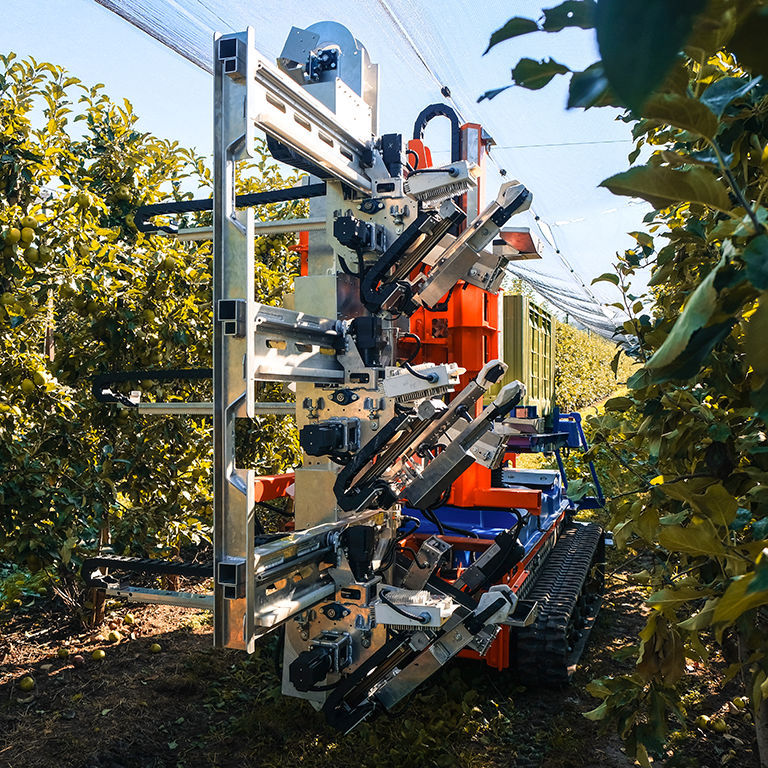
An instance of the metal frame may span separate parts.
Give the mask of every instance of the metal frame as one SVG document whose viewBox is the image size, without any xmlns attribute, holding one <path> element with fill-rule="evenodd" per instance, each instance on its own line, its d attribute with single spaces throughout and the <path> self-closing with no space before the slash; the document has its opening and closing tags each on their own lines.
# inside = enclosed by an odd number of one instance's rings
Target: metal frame
<svg viewBox="0 0 768 768">
<path fill-rule="evenodd" d="M 242 221 L 235 208 L 235 182 L 238 162 L 254 156 L 254 124 L 246 116 L 249 112 L 250 90 L 248 84 L 255 77 L 255 66 L 251 56 L 245 55 L 245 80 L 239 80 L 225 74 L 223 65 L 215 55 L 214 88 L 213 295 L 215 308 L 221 300 L 244 300 L 246 307 L 246 325 L 253 316 L 255 301 L 251 287 L 254 279 L 253 251 L 254 215 L 252 208 L 245 209 Z M 253 416 L 254 389 L 253 380 L 243 368 L 243 360 L 254 341 L 250 334 L 244 339 L 225 335 L 222 324 L 215 317 L 213 352 L 214 420 L 214 557 L 216 562 L 238 559 L 244 563 L 244 581 L 253 583 L 254 518 L 254 487 L 255 473 L 251 470 L 238 470 L 235 461 L 235 420 L 238 415 Z M 247 607 L 244 601 L 225 597 L 225 586 L 216 575 L 214 583 L 214 644 L 253 650 L 254 622 L 253 604 Z M 225 37 L 243 43 L 246 51 L 251 51 L 256 41 L 251 28 L 245 32 Z M 216 37 L 216 52 L 220 41 L 226 38 Z"/>
</svg>

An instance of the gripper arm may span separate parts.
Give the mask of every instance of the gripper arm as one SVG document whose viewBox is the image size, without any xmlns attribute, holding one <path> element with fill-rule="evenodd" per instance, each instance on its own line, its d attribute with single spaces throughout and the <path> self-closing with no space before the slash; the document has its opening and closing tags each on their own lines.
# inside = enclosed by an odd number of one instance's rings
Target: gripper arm
<svg viewBox="0 0 768 768">
<path fill-rule="evenodd" d="M 416 508 L 428 508 L 449 489 L 453 481 L 475 461 L 492 467 L 500 462 L 505 452 L 504 436 L 493 431 L 494 422 L 508 413 L 524 396 L 526 388 L 517 380 L 503 387 L 495 401 L 473 420 L 469 410 L 496 380 L 502 377 L 508 366 L 497 359 L 485 365 L 477 377 L 448 404 L 436 399 L 423 400 L 416 409 L 401 409 L 352 459 L 338 475 L 334 488 L 339 506 L 346 511 L 358 511 L 375 507 L 387 507 L 402 498 Z M 475 452 L 475 448 L 482 440 L 482 453 Z"/>
<path fill-rule="evenodd" d="M 524 185 L 512 180 L 502 185 L 496 198 L 466 228 L 457 238 L 451 240 L 448 229 L 464 217 L 449 200 L 437 211 L 425 211 L 366 271 L 361 282 L 361 297 L 367 309 L 374 313 L 382 311 L 411 314 L 420 306 L 433 307 L 461 280 L 491 292 L 498 290 L 508 259 L 503 255 L 496 256 L 484 250 L 511 217 L 528 209 L 533 197 Z M 429 271 L 410 276 L 419 265 L 429 266 Z"/>
</svg>

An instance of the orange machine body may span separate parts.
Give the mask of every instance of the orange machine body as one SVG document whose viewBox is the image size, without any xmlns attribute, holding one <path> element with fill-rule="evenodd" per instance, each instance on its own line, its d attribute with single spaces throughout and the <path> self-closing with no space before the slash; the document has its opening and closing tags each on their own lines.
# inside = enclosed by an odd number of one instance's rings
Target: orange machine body
<svg viewBox="0 0 768 768">
<path fill-rule="evenodd" d="M 435 312 L 421 307 L 410 317 L 410 331 L 419 337 L 422 345 L 416 362 L 444 363 L 458 361 L 467 372 L 461 376 L 461 389 L 474 378 L 487 362 L 499 357 L 499 297 L 461 281 Z M 448 502 L 451 506 L 469 509 L 523 509 L 536 516 L 541 514 L 542 492 L 532 489 L 514 489 L 491 487 L 491 470 L 475 462 L 454 482 Z M 461 203 L 467 213 L 468 222 L 478 215 L 482 206 L 483 180 L 487 145 L 480 125 L 469 123 L 461 127 L 462 158 L 470 161 L 482 168 L 478 180 L 478 188 L 471 198 L 466 194 L 462 196 Z M 489 666 L 501 670 L 509 666 L 511 640 L 509 626 L 503 626 L 484 659 Z M 520 563 L 501 580 L 505 583 L 521 586 L 527 576 L 524 564 L 532 559 L 550 537 L 544 537 Z M 485 549 L 493 542 L 488 539 L 468 539 L 447 536 L 442 537 L 457 549 Z M 432 156 L 422 141 L 411 140 L 407 147 L 418 154 L 419 162 Z M 482 659 L 475 651 L 465 650 L 458 655 L 468 658 Z M 413 535 L 414 544 L 420 545 L 419 535 Z M 508 458 L 514 465 L 514 454 L 509 454 Z M 477 405 L 478 414 L 483 405 L 480 401 Z"/>
</svg>

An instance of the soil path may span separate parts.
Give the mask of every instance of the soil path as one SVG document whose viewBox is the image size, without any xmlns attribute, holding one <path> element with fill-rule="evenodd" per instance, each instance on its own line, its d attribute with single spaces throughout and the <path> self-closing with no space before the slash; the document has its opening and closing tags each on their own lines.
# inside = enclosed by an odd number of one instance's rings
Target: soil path
<svg viewBox="0 0 768 768">
<path fill-rule="evenodd" d="M 131 609 L 135 622 L 126 625 L 127 606 L 116 606 L 108 617 L 123 639 L 108 643 L 109 626 L 88 634 L 73 633 L 66 617 L 38 604 L 5 620 L 0 641 L 0 766 L 11 768 L 215 768 L 322 766 L 342 768 L 407 766 L 411 768 L 625 768 L 632 765 L 613 732 L 581 715 L 599 703 L 586 692 L 585 685 L 597 675 L 632 673 L 632 662 L 621 658 L 643 624 L 642 590 L 627 586 L 620 572 L 610 584 L 603 609 L 573 685 L 562 691 L 534 691 L 521 688 L 510 675 L 496 673 L 477 663 L 457 661 L 390 714 L 383 714 L 344 737 L 328 728 L 320 715 L 304 702 L 281 697 L 274 656 L 276 642 L 268 638 L 250 658 L 241 652 L 212 650 L 209 614 L 156 606 Z M 757 766 L 749 714 L 728 702 L 740 693 L 734 681 L 718 694 L 723 663 L 714 678 L 691 668 L 688 702 L 689 731 L 681 729 L 674 751 L 664 763 L 672 768 L 713 768 L 730 763 L 741 768 Z M 700 712 L 726 718 L 728 732 L 698 731 L 691 723 Z M 36 682 L 32 693 L 21 691 L 19 681 L 29 674 Z M 106 652 L 103 661 L 91 658 L 98 648 Z M 59 658 L 62 647 L 70 655 Z"/>
</svg>

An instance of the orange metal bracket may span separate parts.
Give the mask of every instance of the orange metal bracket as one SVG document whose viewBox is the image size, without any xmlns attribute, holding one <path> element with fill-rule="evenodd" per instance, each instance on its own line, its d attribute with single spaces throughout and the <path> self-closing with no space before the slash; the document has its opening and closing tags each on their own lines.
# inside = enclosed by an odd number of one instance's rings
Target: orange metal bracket
<svg viewBox="0 0 768 768">
<path fill-rule="evenodd" d="M 285 496 L 287 488 L 294 483 L 295 477 L 295 473 L 287 473 L 278 475 L 266 476 L 257 477 L 255 481 L 255 495 L 254 499 L 256 502 L 273 500 Z"/>
</svg>

